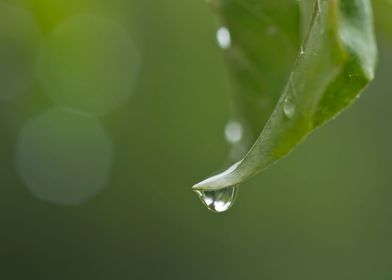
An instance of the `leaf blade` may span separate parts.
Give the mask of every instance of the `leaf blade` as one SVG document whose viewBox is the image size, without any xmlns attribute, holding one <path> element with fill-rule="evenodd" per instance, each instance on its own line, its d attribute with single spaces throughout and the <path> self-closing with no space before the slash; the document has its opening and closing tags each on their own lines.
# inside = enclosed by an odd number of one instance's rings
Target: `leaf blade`
<svg viewBox="0 0 392 280">
<path fill-rule="evenodd" d="M 224 172 L 209 178 L 195 185 L 192 189 L 203 190 L 216 190 L 239 184 L 260 172 L 286 155 L 298 144 L 306 138 L 312 131 L 332 118 L 349 106 L 373 78 L 377 59 L 377 49 L 374 37 L 371 6 L 369 0 L 329 0 L 327 1 L 315 1 L 315 11 L 309 31 L 304 43 L 304 52 L 298 57 L 286 88 L 275 109 L 258 139 L 244 158 Z M 288 115 L 285 109 L 288 103 L 293 103 L 296 111 L 292 116 Z"/>
</svg>

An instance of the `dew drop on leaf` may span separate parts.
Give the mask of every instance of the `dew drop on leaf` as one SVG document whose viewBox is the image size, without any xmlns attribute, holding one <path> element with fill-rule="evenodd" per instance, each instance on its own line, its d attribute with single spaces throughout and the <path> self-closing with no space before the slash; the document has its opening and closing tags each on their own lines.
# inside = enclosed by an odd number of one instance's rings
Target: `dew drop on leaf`
<svg viewBox="0 0 392 280">
<path fill-rule="evenodd" d="M 305 53 L 304 47 L 302 45 L 300 48 L 300 55 L 304 55 Z"/>
<path fill-rule="evenodd" d="M 239 185 L 227 187 L 223 189 L 212 191 L 205 191 L 197 190 L 195 191 L 203 203 L 209 210 L 217 213 L 224 212 L 231 208 L 235 201 L 238 193 Z"/>
<path fill-rule="evenodd" d="M 283 103 L 284 101 L 283 107 L 283 111 L 286 116 L 286 117 L 291 118 L 293 117 L 296 111 L 296 107 L 294 102 L 293 101 L 292 97 L 288 96 L 284 99 Z"/>
</svg>

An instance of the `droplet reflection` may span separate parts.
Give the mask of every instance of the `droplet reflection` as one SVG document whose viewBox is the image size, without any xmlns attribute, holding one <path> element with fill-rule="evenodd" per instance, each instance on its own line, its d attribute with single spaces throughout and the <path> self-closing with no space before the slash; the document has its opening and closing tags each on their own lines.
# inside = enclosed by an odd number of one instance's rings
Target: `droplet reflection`
<svg viewBox="0 0 392 280">
<path fill-rule="evenodd" d="M 197 190 L 195 191 L 198 195 L 200 199 L 205 205 L 209 210 L 217 213 L 224 212 L 231 208 L 235 201 L 238 194 L 239 186 L 232 186 L 226 188 L 214 191 L 203 191 Z"/>
<path fill-rule="evenodd" d="M 287 118 L 291 118 L 295 115 L 296 109 L 296 107 L 292 97 L 291 96 L 287 96 L 284 100 L 283 107 L 284 114 L 285 114 Z"/>
</svg>

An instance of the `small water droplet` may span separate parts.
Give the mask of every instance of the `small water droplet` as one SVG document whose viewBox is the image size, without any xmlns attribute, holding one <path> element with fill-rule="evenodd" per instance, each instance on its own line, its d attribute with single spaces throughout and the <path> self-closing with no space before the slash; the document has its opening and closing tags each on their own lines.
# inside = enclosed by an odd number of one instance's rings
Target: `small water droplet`
<svg viewBox="0 0 392 280">
<path fill-rule="evenodd" d="M 231 46 L 231 35 L 227 27 L 222 27 L 218 29 L 216 36 L 218 44 L 222 49 L 229 49 Z"/>
<path fill-rule="evenodd" d="M 235 186 L 227 187 L 226 188 L 214 191 L 203 191 L 199 190 L 195 191 L 203 203 L 209 210 L 217 213 L 224 212 L 231 208 L 234 203 L 238 193 L 239 185 Z"/>
<path fill-rule="evenodd" d="M 228 122 L 225 128 L 225 137 L 228 142 L 232 144 L 236 144 L 236 143 L 240 142 L 243 137 L 243 129 L 242 125 L 239 122 L 233 121 L 229 122 Z"/>
<path fill-rule="evenodd" d="M 283 109 L 284 113 L 288 118 L 292 118 L 294 115 L 296 111 L 296 107 L 293 100 L 292 101 L 292 97 L 288 96 L 284 99 L 283 104 Z"/>
<path fill-rule="evenodd" d="M 304 55 L 305 53 L 304 47 L 302 45 L 300 48 L 300 55 Z"/>
</svg>

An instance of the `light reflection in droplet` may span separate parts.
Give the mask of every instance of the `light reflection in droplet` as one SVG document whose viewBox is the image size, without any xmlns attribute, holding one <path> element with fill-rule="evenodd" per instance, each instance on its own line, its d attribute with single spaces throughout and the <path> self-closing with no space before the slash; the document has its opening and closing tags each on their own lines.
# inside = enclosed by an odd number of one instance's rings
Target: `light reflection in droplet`
<svg viewBox="0 0 392 280">
<path fill-rule="evenodd" d="M 284 100 L 283 107 L 284 115 L 285 113 L 286 117 L 291 118 L 295 115 L 296 110 L 296 106 L 294 102 L 292 97 L 291 96 L 287 96 Z"/>
<path fill-rule="evenodd" d="M 301 45 L 300 50 L 300 55 L 304 55 L 305 53 L 304 47 Z"/>
<path fill-rule="evenodd" d="M 194 192 L 196 192 L 200 199 L 209 210 L 218 213 L 224 212 L 230 209 L 233 205 L 235 201 L 238 194 L 238 186 L 231 186 L 225 188 L 213 191 L 202 191 L 198 190 Z"/>
</svg>

